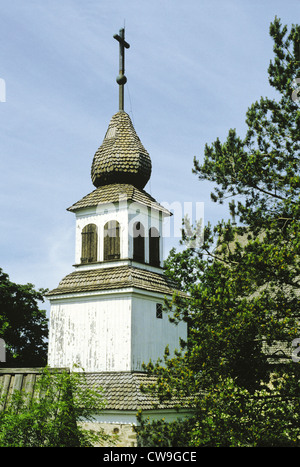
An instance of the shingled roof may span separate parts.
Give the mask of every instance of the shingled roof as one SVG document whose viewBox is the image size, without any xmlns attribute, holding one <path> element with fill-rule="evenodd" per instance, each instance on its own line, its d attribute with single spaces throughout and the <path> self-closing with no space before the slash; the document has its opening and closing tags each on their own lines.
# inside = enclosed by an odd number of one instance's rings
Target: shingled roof
<svg viewBox="0 0 300 467">
<path fill-rule="evenodd" d="M 114 267 L 110 267 L 86 270 L 75 271 L 66 276 L 59 284 L 57 288 L 47 293 L 47 296 L 52 296 L 69 293 L 95 291 L 120 289 L 123 288 L 134 288 L 161 293 L 165 295 L 172 295 L 176 288 L 176 284 L 169 278 L 163 274 L 158 273 L 131 266 L 118 266 Z"/>
<path fill-rule="evenodd" d="M 99 372 L 97 373 L 84 373 L 83 384 L 87 384 L 89 388 L 96 390 L 100 387 L 103 392 L 103 396 L 105 400 L 105 406 L 104 410 L 122 410 L 127 411 L 150 410 L 154 408 L 159 409 L 171 409 L 181 405 L 181 408 L 188 406 L 187 402 L 184 404 L 178 400 L 172 400 L 161 403 L 155 394 L 142 391 L 142 386 L 146 387 L 156 382 L 156 376 L 150 376 L 146 373 L 138 372 Z"/>
<path fill-rule="evenodd" d="M 112 118 L 102 144 L 96 152 L 94 156 L 91 171 L 92 182 L 97 187 L 113 183 L 128 183 L 142 189 L 148 181 L 151 175 L 151 160 L 148 153 L 145 149 L 136 133 L 128 113 L 119 110 Z"/>
<path fill-rule="evenodd" d="M 159 398 L 152 393 L 142 391 L 142 386 L 147 387 L 155 382 L 156 377 L 140 372 L 98 372 L 94 373 L 78 373 L 83 376 L 80 384 L 83 389 L 86 387 L 102 394 L 105 401 L 104 409 L 101 406 L 101 411 L 110 410 L 131 411 L 159 409 L 174 409 L 180 405 L 181 408 L 188 407 L 188 400 L 184 405 L 182 401 L 174 400 L 167 401 L 160 403 Z M 21 391 L 25 393 L 30 399 L 40 395 L 37 391 L 37 383 L 44 373 L 45 368 L 7 368 L 5 369 L 0 369 L 0 411 L 4 409 L 9 402 L 11 397 L 14 392 Z M 69 371 L 68 369 L 62 368 L 47 368 L 48 372 L 53 373 Z"/>
<path fill-rule="evenodd" d="M 87 195 L 67 209 L 68 211 L 75 212 L 80 209 L 93 207 L 107 203 L 117 203 L 127 201 L 137 202 L 145 205 L 146 206 L 163 212 L 167 215 L 171 215 L 171 213 L 157 202 L 154 198 L 145 191 L 137 188 L 129 184 L 114 183 L 109 185 L 101 186 Z"/>
</svg>

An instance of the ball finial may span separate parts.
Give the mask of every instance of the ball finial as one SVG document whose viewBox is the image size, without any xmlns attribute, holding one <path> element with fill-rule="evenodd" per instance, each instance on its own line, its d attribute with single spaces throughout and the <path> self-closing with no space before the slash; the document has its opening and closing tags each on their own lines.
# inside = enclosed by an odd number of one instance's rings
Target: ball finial
<svg viewBox="0 0 300 467">
<path fill-rule="evenodd" d="M 127 79 L 125 75 L 119 74 L 116 79 L 116 82 L 120 85 L 125 85 L 127 81 Z"/>
</svg>

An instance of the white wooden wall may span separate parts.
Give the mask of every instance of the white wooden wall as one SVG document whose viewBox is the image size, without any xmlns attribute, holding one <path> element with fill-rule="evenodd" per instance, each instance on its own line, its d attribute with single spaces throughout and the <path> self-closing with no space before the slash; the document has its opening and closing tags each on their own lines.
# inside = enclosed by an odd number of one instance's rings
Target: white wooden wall
<svg viewBox="0 0 300 467">
<path fill-rule="evenodd" d="M 50 315 L 49 357 L 48 364 L 52 367 L 68 367 L 72 369 L 73 364 L 78 364 L 86 372 L 107 371 L 141 371 L 143 362 L 155 361 L 164 354 L 165 347 L 169 344 L 170 352 L 179 347 L 179 336 L 186 339 L 186 327 L 184 322 L 177 326 L 169 322 L 168 317 L 164 314 L 162 319 L 156 318 L 156 303 L 163 303 L 163 297 L 152 296 L 147 294 L 143 296 L 133 292 L 129 293 L 123 293 L 118 295 L 104 296 L 88 296 L 70 300 L 52 300 Z"/>
<path fill-rule="evenodd" d="M 157 298 L 149 296 L 147 298 L 143 297 L 134 296 L 132 300 L 132 366 L 133 370 L 141 370 L 143 362 L 148 363 L 150 359 L 154 362 L 159 358 L 163 357 L 166 345 L 168 345 L 171 353 L 176 349 L 179 349 L 179 337 L 186 339 L 187 336 L 185 323 L 180 323 L 178 326 L 170 322 L 166 313 L 163 313 L 162 319 L 156 317 L 156 303 L 163 303 L 162 298 Z"/>
<path fill-rule="evenodd" d="M 80 365 L 84 371 L 130 371 L 130 361 L 131 305 L 129 297 L 123 295 L 119 297 L 97 299 L 91 298 L 63 301 L 52 304 L 50 312 L 50 329 L 48 365 L 54 367 L 67 367 L 72 368 L 74 363 Z"/>
</svg>

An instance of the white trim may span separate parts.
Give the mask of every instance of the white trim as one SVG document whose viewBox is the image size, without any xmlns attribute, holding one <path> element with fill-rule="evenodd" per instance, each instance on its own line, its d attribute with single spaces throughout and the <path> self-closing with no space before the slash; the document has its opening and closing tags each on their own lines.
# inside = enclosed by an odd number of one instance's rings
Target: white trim
<svg viewBox="0 0 300 467">
<path fill-rule="evenodd" d="M 105 269 L 115 267 L 126 266 L 130 266 L 134 267 L 138 269 L 145 270 L 163 275 L 163 268 L 159 268 L 154 266 L 152 266 L 146 263 L 139 263 L 128 258 L 118 260 L 101 262 L 89 263 L 82 263 L 73 265 L 76 269 L 76 271 L 84 270 Z"/>
<path fill-rule="evenodd" d="M 133 425 L 138 426 L 139 424 L 137 417 L 137 410 L 104 410 L 99 413 L 92 414 L 94 423 L 121 424 Z M 192 410 L 185 409 L 181 409 L 177 410 L 175 409 L 158 409 L 142 410 L 142 416 L 145 420 L 148 416 L 150 421 L 157 420 L 164 418 L 166 422 L 170 422 L 179 419 L 183 419 L 192 416 L 193 412 Z M 82 422 L 86 421 L 85 419 L 81 419 Z"/>
<path fill-rule="evenodd" d="M 85 299 L 86 297 L 96 298 L 100 295 L 103 296 L 108 295 L 110 296 L 122 294 L 126 295 L 126 294 L 130 295 L 134 294 L 136 296 L 146 296 L 151 299 L 152 298 L 158 298 L 162 299 L 165 297 L 171 297 L 171 294 L 167 294 L 158 292 L 154 292 L 146 290 L 139 289 L 132 287 L 128 288 L 124 288 L 109 290 L 109 289 L 101 291 L 96 291 L 80 292 L 70 293 L 64 294 L 54 295 L 50 297 L 47 297 L 50 302 L 55 301 L 63 301 L 67 299 L 68 303 L 74 299 L 81 298 Z"/>
</svg>

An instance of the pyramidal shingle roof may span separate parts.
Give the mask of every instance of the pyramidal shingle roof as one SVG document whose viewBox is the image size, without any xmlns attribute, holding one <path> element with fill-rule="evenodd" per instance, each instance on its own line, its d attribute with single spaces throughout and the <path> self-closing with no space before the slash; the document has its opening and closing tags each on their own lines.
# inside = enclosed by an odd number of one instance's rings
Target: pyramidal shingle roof
<svg viewBox="0 0 300 467">
<path fill-rule="evenodd" d="M 143 372 L 128 372 L 108 372 L 78 373 L 82 377 L 79 384 L 83 388 L 88 388 L 93 390 L 102 394 L 104 399 L 104 408 L 100 407 L 102 412 L 106 410 L 129 411 L 160 409 L 186 408 L 190 406 L 188 399 L 184 400 L 176 400 L 172 399 L 164 402 L 160 402 L 158 397 L 155 393 L 143 391 L 142 387 L 146 388 L 156 382 L 156 377 Z M 30 399 L 41 397 L 41 393 L 37 383 L 40 381 L 46 369 L 44 368 L 5 368 L 0 370 L 0 412 L 5 409 L 10 402 L 12 395 L 20 391 Z M 68 368 L 47 368 L 47 372 L 55 374 L 57 373 L 70 372 Z"/>
<path fill-rule="evenodd" d="M 100 389 L 105 401 L 105 406 L 104 410 L 125 410 L 132 411 L 158 409 L 168 409 L 177 407 L 184 408 L 189 407 L 188 399 L 184 400 L 176 400 L 172 399 L 164 402 L 160 402 L 158 397 L 155 393 L 144 391 L 141 389 L 153 385 L 156 381 L 158 377 L 139 372 L 98 372 L 93 373 L 84 373 L 83 385 L 95 390 Z"/>
<path fill-rule="evenodd" d="M 101 291 L 128 288 L 133 288 L 156 292 L 166 295 L 172 295 L 176 290 L 176 284 L 169 278 L 163 274 L 125 265 L 127 266 L 118 266 L 75 271 L 66 276 L 59 284 L 57 288 L 47 293 L 46 296 L 52 296 L 73 293 L 95 291 Z M 186 296 L 186 295 L 177 290 L 178 295 Z"/>
<path fill-rule="evenodd" d="M 138 188 L 143 189 L 150 178 L 152 168 L 150 156 L 142 144 L 135 130 L 128 114 L 123 111 L 118 111 L 112 118 L 102 144 L 96 152 L 94 156 L 91 171 L 91 176 L 93 184 L 97 187 L 114 183 L 126 183 L 131 184 Z"/>
<path fill-rule="evenodd" d="M 108 184 L 110 185 L 101 186 L 78 201 L 68 208 L 68 211 L 75 212 L 81 209 L 93 207 L 107 203 L 116 203 L 126 201 L 138 202 L 152 209 L 155 209 L 161 211 L 167 215 L 172 215 L 169 211 L 161 205 L 150 195 L 146 191 L 139 189 L 132 185 L 126 184 Z"/>
</svg>

